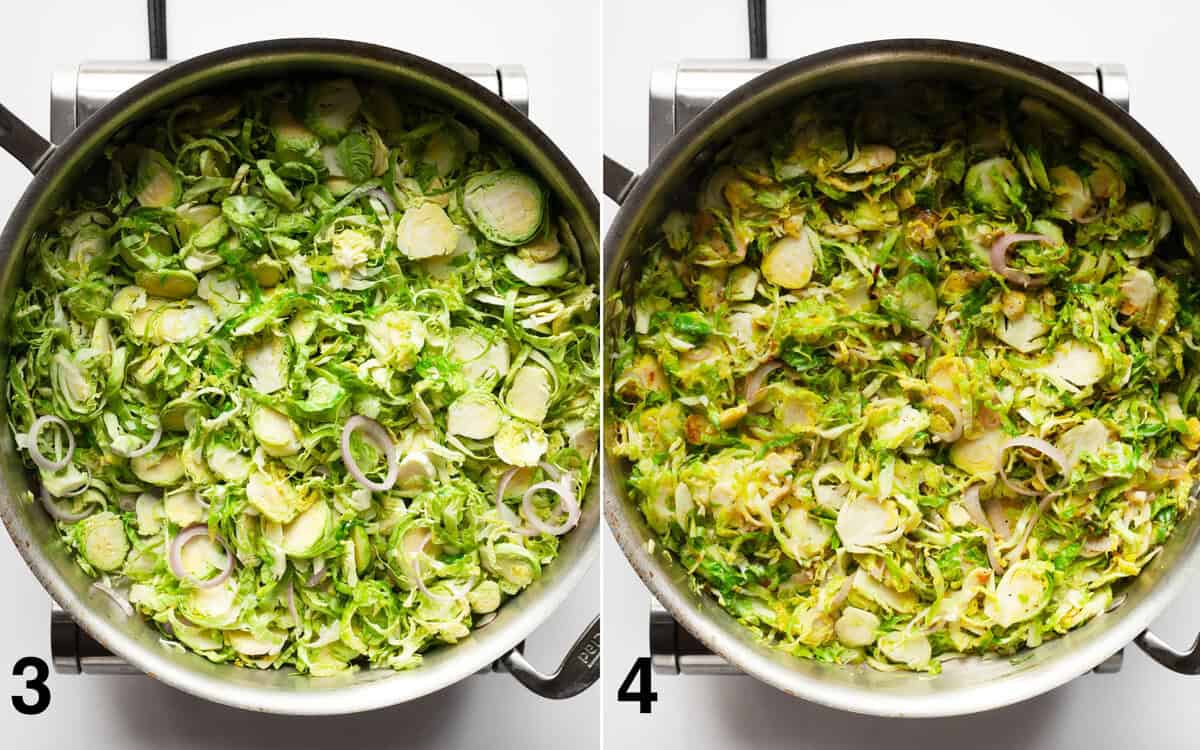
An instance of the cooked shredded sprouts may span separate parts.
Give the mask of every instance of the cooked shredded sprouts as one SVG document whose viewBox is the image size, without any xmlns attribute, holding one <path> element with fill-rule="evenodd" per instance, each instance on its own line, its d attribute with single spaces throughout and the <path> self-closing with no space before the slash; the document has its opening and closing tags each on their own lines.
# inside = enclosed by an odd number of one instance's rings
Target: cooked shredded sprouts
<svg viewBox="0 0 1200 750">
<path fill-rule="evenodd" d="M 598 298 L 578 259 L 574 237 L 545 187 L 514 158 L 452 113 L 373 83 L 344 79 L 273 83 L 192 99 L 122 132 L 28 245 L 26 271 L 10 320 L 9 412 L 11 427 L 67 546 L 110 595 L 130 603 L 171 641 L 214 661 L 327 675 L 363 666 L 403 669 L 419 666 L 423 650 L 466 637 L 554 562 L 561 540 L 530 525 L 560 533 L 562 499 L 548 492 L 523 501 L 528 486 L 569 476 L 573 502 L 581 502 L 591 484 L 599 415 Z M 466 211 L 463 192 L 469 182 L 495 188 Z M 452 415 L 465 411 L 470 428 L 454 435 Z"/>
<path fill-rule="evenodd" d="M 1128 157 L 1111 149 L 1043 102 L 1001 91 L 917 83 L 816 95 L 731 139 L 645 245 L 632 295 L 614 302 L 628 327 L 612 336 L 614 451 L 628 461 L 628 489 L 656 536 L 649 545 L 685 566 L 695 589 L 712 596 L 762 641 L 798 656 L 829 662 L 937 672 L 945 660 L 967 654 L 1012 654 L 1078 627 L 1119 603 L 1121 585 L 1144 569 L 1189 509 L 1200 441 L 1200 292 L 1188 244 Z"/>
</svg>

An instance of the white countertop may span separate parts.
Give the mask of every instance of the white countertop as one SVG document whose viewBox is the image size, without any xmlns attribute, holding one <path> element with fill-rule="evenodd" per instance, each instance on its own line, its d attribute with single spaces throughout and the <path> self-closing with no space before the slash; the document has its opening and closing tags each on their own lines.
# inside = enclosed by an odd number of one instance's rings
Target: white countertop
<svg viewBox="0 0 1200 750">
<path fill-rule="evenodd" d="M 0 533 L 0 572 L 7 607 L 0 621 L 0 747 L 25 749 L 70 747 L 133 750 L 307 748 L 558 748 L 564 735 L 580 748 L 598 747 L 602 693 L 598 686 L 573 699 L 555 703 L 532 696 L 507 675 L 476 676 L 414 703 L 355 716 L 323 719 L 263 716 L 206 703 L 142 677 L 50 676 L 50 709 L 38 716 L 22 716 L 12 709 L 8 696 L 21 693 L 22 680 L 11 675 L 14 661 L 29 654 L 49 660 L 48 627 L 49 599 L 25 567 L 6 534 Z M 593 184 L 599 186 L 600 160 L 599 118 L 600 78 L 598 66 L 600 19 L 599 4 L 546 4 L 536 0 L 409 2 L 210 1 L 168 3 L 169 53 L 174 60 L 242 42 L 289 36 L 339 37 L 385 44 L 445 62 L 520 63 L 529 74 L 532 119 L 551 136 Z M 140 0 L 94 3 L 39 0 L 7 4 L 0 28 L 0 102 L 47 136 L 51 72 L 87 59 L 143 59 L 147 54 L 146 3 Z M 536 665 L 550 669 L 597 612 L 600 570 L 596 564 L 571 597 L 529 640 L 528 652 Z M 18 162 L 0 153 L 0 217 L 6 217 L 30 179 Z"/>
<path fill-rule="evenodd" d="M 616 689 L 637 656 L 648 655 L 647 629 L 648 594 L 609 534 L 605 541 L 604 611 L 605 747 L 709 748 L 840 748 L 885 747 L 889 750 L 948 748 L 1062 749 L 1091 748 L 1200 748 L 1191 714 L 1200 703 L 1200 677 L 1182 677 L 1160 667 L 1131 646 L 1120 674 L 1085 676 L 1046 695 L 1009 708 L 970 717 L 940 720 L 891 720 L 857 716 L 799 701 L 748 677 L 654 676 L 658 698 L 650 715 L 639 714 L 637 704 L 615 702 Z M 1198 15 L 1195 4 L 1154 2 L 1120 3 L 1032 0 L 1009 0 L 995 4 L 955 2 L 780 2 L 768 2 L 768 47 L 771 58 L 790 58 L 851 42 L 900 37 L 939 37 L 989 44 L 1040 59 L 1125 63 L 1131 72 L 1132 112 L 1195 177 L 1200 177 L 1200 141 L 1195 134 L 1200 105 L 1194 91 L 1194 49 Z M 647 84 L 653 66 L 684 58 L 743 58 L 747 57 L 746 3 L 741 0 L 605 0 L 604 151 L 636 171 L 646 167 Z M 1154 625 L 1155 632 L 1180 646 L 1190 643 L 1200 629 L 1200 583 L 1193 582 Z M 615 211 L 612 203 L 602 198 L 602 226 L 607 226 Z"/>
</svg>

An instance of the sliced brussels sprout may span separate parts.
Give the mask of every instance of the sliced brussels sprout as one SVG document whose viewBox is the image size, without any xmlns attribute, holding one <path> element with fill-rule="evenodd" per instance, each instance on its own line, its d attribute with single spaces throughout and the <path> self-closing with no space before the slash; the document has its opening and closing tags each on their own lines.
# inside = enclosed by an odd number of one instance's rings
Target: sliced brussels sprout
<svg viewBox="0 0 1200 750">
<path fill-rule="evenodd" d="M 523 282 L 532 286 L 539 287 L 549 285 L 562 278 L 569 269 L 568 263 L 565 257 L 561 254 L 547 261 L 539 262 L 526 260 L 517 254 L 511 253 L 504 257 L 505 265 L 512 274 Z"/>
<path fill-rule="evenodd" d="M 306 99 L 305 124 L 325 142 L 335 142 L 344 137 L 357 118 L 362 104 L 362 99 L 353 80 L 340 78 L 321 82 L 310 86 Z"/>
<path fill-rule="evenodd" d="M 223 628 L 233 623 L 237 615 L 237 588 L 235 582 L 231 579 L 217 586 L 193 589 L 182 607 L 183 613 L 191 622 L 204 627 Z"/>
<path fill-rule="evenodd" d="M 1120 285 L 1121 294 L 1125 301 L 1121 308 L 1121 312 L 1128 315 L 1135 315 L 1152 309 L 1157 297 L 1156 278 L 1149 272 L 1140 268 L 1132 268 L 1127 271 Z"/>
<path fill-rule="evenodd" d="M 646 353 L 641 355 L 620 374 L 614 387 L 614 391 L 627 401 L 642 400 L 649 394 L 665 392 L 669 388 L 662 366 L 653 354 Z"/>
<path fill-rule="evenodd" d="M 196 292 L 198 284 L 196 276 L 191 272 L 184 270 L 164 270 L 155 271 L 140 271 L 135 276 L 136 283 L 152 296 L 174 299 L 181 299 L 189 297 Z"/>
<path fill-rule="evenodd" d="M 534 262 L 546 262 L 559 255 L 561 248 L 557 235 L 557 231 L 552 227 L 548 227 L 546 231 L 542 232 L 533 240 L 521 246 L 517 252 L 521 257 Z"/>
<path fill-rule="evenodd" d="M 219 319 L 226 320 L 242 313 L 250 299 L 248 294 L 242 290 L 236 278 L 236 274 L 226 269 L 218 269 L 206 273 L 198 282 L 196 294 L 209 305 Z"/>
<path fill-rule="evenodd" d="M 373 126 L 383 131 L 399 131 L 405 127 L 405 117 L 397 98 L 388 87 L 379 83 L 374 82 L 366 84 L 366 95 L 363 99 L 362 106 L 362 112 L 366 120 Z"/>
<path fill-rule="evenodd" d="M 143 232 L 138 234 L 124 234 L 118 242 L 118 250 L 121 257 L 132 268 L 136 270 L 154 270 L 164 267 L 168 262 L 172 251 L 170 238 L 164 234 Z"/>
<path fill-rule="evenodd" d="M 77 536 L 80 553 L 95 569 L 107 572 L 119 570 L 123 564 L 130 549 L 124 525 L 119 516 L 109 511 L 104 511 L 88 517 L 79 522 L 77 529 Z"/>
<path fill-rule="evenodd" d="M 1056 447 L 1063 452 L 1066 459 L 1066 467 L 1068 474 L 1077 466 L 1081 458 L 1085 455 L 1098 456 L 1101 452 L 1110 442 L 1110 435 L 1108 429 L 1100 419 L 1090 418 L 1072 428 L 1059 437 Z"/>
<path fill-rule="evenodd" d="M 841 167 L 840 171 L 851 174 L 876 172 L 885 169 L 895 163 L 897 156 L 895 150 L 888 146 L 880 144 L 858 146 L 851 160 Z"/>
<path fill-rule="evenodd" d="M 510 413 L 528 422 L 538 424 L 542 423 L 546 417 L 553 388 L 550 374 L 542 367 L 535 365 L 523 365 L 515 374 L 506 397 L 506 404 Z"/>
<path fill-rule="evenodd" d="M 186 575 L 196 580 L 204 580 L 210 578 L 214 572 L 220 570 L 226 562 L 226 554 L 224 548 L 206 535 L 199 535 L 186 542 L 179 550 L 180 567 Z"/>
<path fill-rule="evenodd" d="M 195 624 L 188 624 L 182 621 L 177 617 L 171 616 L 172 631 L 181 642 L 194 650 L 202 653 L 221 651 L 225 645 L 223 632 L 216 629 L 196 627 Z"/>
<path fill-rule="evenodd" d="M 283 279 L 285 275 L 284 266 L 280 261 L 262 255 L 250 265 L 249 270 L 261 288 L 266 289 L 277 286 Z"/>
<path fill-rule="evenodd" d="M 207 333 L 216 324 L 216 317 L 211 308 L 204 302 L 191 299 L 176 305 L 166 304 L 164 300 L 148 302 L 146 307 L 134 314 L 131 324 L 132 331 L 156 344 L 169 343 L 181 343 L 193 340 Z"/>
<path fill-rule="evenodd" d="M 853 647 L 861 647 L 868 646 L 875 642 L 877 633 L 881 623 L 880 618 L 872 612 L 851 606 L 847 606 L 835 624 L 835 632 L 838 638 L 843 644 Z"/>
<path fill-rule="evenodd" d="M 546 209 L 546 197 L 541 187 L 532 177 L 518 170 L 510 169 L 475 175 L 467 180 L 463 193 L 463 206 L 472 223 L 486 238 L 499 245 L 518 246 L 531 240 L 542 226 Z"/>
<path fill-rule="evenodd" d="M 53 358 L 50 373 L 56 399 L 66 411 L 81 415 L 90 415 L 99 407 L 98 400 L 101 395 L 100 385 L 92 373 L 85 369 L 76 357 L 60 350 Z"/>
<path fill-rule="evenodd" d="M 422 161 L 433 166 L 438 176 L 446 177 L 461 167 L 465 162 L 467 155 L 466 145 L 456 129 L 451 127 L 446 127 L 433 132 L 426 141 L 422 155 Z"/>
<path fill-rule="evenodd" d="M 1045 375 L 1079 389 L 1087 388 L 1099 382 L 1105 375 L 1106 369 L 1102 355 L 1093 345 L 1076 340 L 1070 340 L 1059 345 L 1055 350 L 1050 361 L 1039 370 Z"/>
<path fill-rule="evenodd" d="M 730 270 L 726 288 L 726 297 L 733 302 L 747 302 L 753 300 L 755 296 L 759 279 L 759 274 L 757 270 L 745 265 L 739 265 Z"/>
<path fill-rule="evenodd" d="M 926 330 L 931 326 L 937 316 L 938 308 L 937 294 L 932 284 L 925 276 L 915 273 L 910 273 L 899 280 L 896 285 L 894 303 L 895 309 L 900 312 L 911 326 L 921 330 Z"/>
<path fill-rule="evenodd" d="M 425 452 L 417 450 L 407 454 L 398 462 L 396 488 L 402 493 L 413 493 L 425 490 L 437 476 L 437 470 L 433 462 Z"/>
<path fill-rule="evenodd" d="M 865 411 L 871 433 L 879 447 L 888 450 L 893 450 L 903 447 L 923 432 L 929 429 L 931 418 L 929 413 L 905 403 L 899 404 L 876 401 L 868 405 Z"/>
<path fill-rule="evenodd" d="M 1051 183 L 1051 190 L 1055 196 L 1052 213 L 1056 218 L 1075 220 L 1085 217 L 1092 208 L 1092 198 L 1089 184 L 1082 179 L 1075 171 L 1068 167 L 1059 165 L 1050 169 L 1048 173 Z"/>
<path fill-rule="evenodd" d="M 494 447 L 497 457 L 511 466 L 534 466 L 538 463 L 549 447 L 548 439 L 543 431 L 537 426 L 512 419 L 503 421 L 494 438 Z"/>
<path fill-rule="evenodd" d="M 324 378 L 316 378 L 310 382 L 306 398 L 296 403 L 296 407 L 303 412 L 317 416 L 324 415 L 336 410 L 338 406 L 344 402 L 348 395 L 347 391 L 337 383 Z"/>
<path fill-rule="evenodd" d="M 182 194 L 182 184 L 180 176 L 174 167 L 160 152 L 150 149 L 142 149 L 138 159 L 135 189 L 137 199 L 142 206 L 153 208 L 162 208 L 176 205 Z"/>
<path fill-rule="evenodd" d="M 502 602 L 502 594 L 499 584 L 492 580 L 483 580 L 468 593 L 467 598 L 473 612 L 477 614 L 484 614 L 496 611 Z"/>
<path fill-rule="evenodd" d="M 418 206 L 405 211 L 397 227 L 397 248 L 407 257 L 413 259 L 422 259 L 451 255 L 459 243 L 460 231 L 453 223 L 442 208 L 434 203 L 423 203 Z"/>
<path fill-rule="evenodd" d="M 71 261 L 89 269 L 95 263 L 106 256 L 109 251 L 110 245 L 107 230 L 92 223 L 81 228 L 71 240 L 68 256 Z"/>
<path fill-rule="evenodd" d="M 369 321 L 366 326 L 366 341 L 379 360 L 397 370 L 407 370 L 415 365 L 417 358 L 425 344 L 425 328 L 420 318 L 416 313 L 405 311 L 389 311 Z"/>
<path fill-rule="evenodd" d="M 814 558 L 819 557 L 828 545 L 833 533 L 831 529 L 814 518 L 802 507 L 791 507 L 783 518 L 782 526 L 786 539 L 781 548 L 793 558 L 803 564 Z M 687 487 L 681 483 L 678 487 Z M 680 505 L 677 498 L 676 505 Z"/>
<path fill-rule="evenodd" d="M 178 483 L 184 477 L 184 469 L 177 450 L 166 449 L 153 451 L 134 458 L 130 462 L 131 470 L 142 481 L 155 486 L 164 487 L 170 487 Z"/>
<path fill-rule="evenodd" d="M 880 500 L 864 495 L 855 495 L 842 505 L 837 516 L 836 529 L 839 537 L 849 550 L 859 552 L 894 541 L 903 533 L 900 516 L 895 503 L 889 500 Z"/>
<path fill-rule="evenodd" d="M 280 162 L 311 160 L 320 148 L 320 138 L 313 132 L 298 122 L 286 105 L 279 103 L 272 111 L 271 124 L 274 137 L 275 155 Z"/>
<path fill-rule="evenodd" d="M 878 641 L 879 650 L 892 661 L 903 664 L 912 670 L 922 669 L 928 667 L 932 656 L 932 647 L 927 637 L 922 633 L 915 630 L 904 629 L 886 633 L 881 636 Z"/>
<path fill-rule="evenodd" d="M 219 206 L 212 204 L 205 204 L 187 203 L 175 208 L 175 218 L 180 237 L 185 243 L 191 241 L 212 222 L 221 217 L 221 211 Z M 210 246 L 220 240 L 220 236 L 217 239 L 205 246 Z"/>
<path fill-rule="evenodd" d="M 1001 157 L 996 157 L 973 164 L 966 174 L 964 185 L 964 193 L 971 204 L 980 210 L 999 216 L 1009 216 L 1015 207 L 1014 201 L 1019 201 L 1023 193 L 1019 172 L 1009 159 Z"/>
<path fill-rule="evenodd" d="M 250 195 L 234 195 L 223 200 L 221 205 L 223 218 L 235 226 L 247 229 L 263 229 L 272 225 L 278 217 L 278 208 L 263 198 Z"/>
<path fill-rule="evenodd" d="M 244 656 L 253 657 L 259 657 L 277 654 L 281 651 L 287 639 L 287 633 L 276 629 L 268 629 L 263 636 L 256 635 L 250 632 L 241 630 L 231 630 L 226 632 L 225 636 L 230 646 Z"/>
<path fill-rule="evenodd" d="M 1045 335 L 1051 330 L 1046 322 L 1042 320 L 1039 309 L 1027 307 L 1018 315 L 1012 318 L 1003 318 L 998 321 L 999 327 L 996 337 L 1021 353 L 1031 353 L 1039 350 L 1046 345 Z"/>
<path fill-rule="evenodd" d="M 515 589 L 528 585 L 540 572 L 541 566 L 537 558 L 525 547 L 517 544 L 502 543 L 483 547 L 481 551 L 481 561 L 484 567 Z"/>
<path fill-rule="evenodd" d="M 962 437 L 951 446 L 950 457 L 955 466 L 974 476 L 994 476 L 999 470 L 1004 447 L 1008 441 L 1008 436 L 1002 429 L 996 428 L 985 431 L 974 437 Z"/>
<path fill-rule="evenodd" d="M 800 289 L 808 284 L 812 276 L 819 240 L 815 232 L 806 226 L 798 237 L 788 237 L 777 241 L 763 257 L 761 268 L 762 274 L 767 281 L 787 289 Z"/>
<path fill-rule="evenodd" d="M 161 532 L 164 513 L 163 502 L 158 496 L 150 493 L 141 493 L 135 501 L 135 511 L 138 533 L 144 536 L 152 536 Z"/>
<path fill-rule="evenodd" d="M 197 498 L 197 494 L 193 489 L 185 487 L 168 492 L 163 496 L 163 506 L 166 516 L 172 523 L 181 528 L 185 528 L 201 522 L 207 515 L 207 511 Z"/>
<path fill-rule="evenodd" d="M 479 440 L 483 440 L 494 436 L 499 429 L 502 415 L 499 403 L 490 393 L 468 392 L 452 403 L 447 409 L 447 433 Z"/>
<path fill-rule="evenodd" d="M 260 406 L 253 412 L 250 420 L 251 428 L 257 440 L 267 454 L 278 457 L 295 455 L 301 448 L 300 436 L 294 423 L 285 415 L 269 407 Z"/>
<path fill-rule="evenodd" d="M 215 443 L 207 452 L 206 460 L 209 468 L 225 481 L 232 482 L 245 482 L 249 476 L 252 466 L 250 459 L 243 454 L 221 443 Z"/>
<path fill-rule="evenodd" d="M 909 613 L 916 610 L 919 603 L 915 593 L 910 590 L 901 592 L 888 586 L 874 578 L 863 568 L 859 568 L 852 577 L 851 597 L 857 596 L 866 601 L 895 612 Z"/>
<path fill-rule="evenodd" d="M 346 269 L 352 269 L 366 263 L 371 255 L 376 252 L 376 242 L 367 232 L 352 229 L 343 229 L 334 233 L 331 239 L 332 258 L 339 267 Z M 436 211 L 442 210 L 435 206 Z"/>
<path fill-rule="evenodd" d="M 52 496 L 59 498 L 72 496 L 88 484 L 89 480 L 88 475 L 80 470 L 75 464 L 71 463 L 59 471 L 53 472 L 42 470 L 39 474 L 43 488 Z"/>
<path fill-rule="evenodd" d="M 282 548 L 289 557 L 298 558 L 309 558 L 319 554 L 331 545 L 335 528 L 335 518 L 328 504 L 322 500 L 319 500 L 285 526 L 283 532 Z"/>
<path fill-rule="evenodd" d="M 779 389 L 778 397 L 774 399 L 774 414 L 784 428 L 790 432 L 797 433 L 805 432 L 812 429 L 817 424 L 823 400 L 815 393 L 806 389 L 786 386 Z"/>
<path fill-rule="evenodd" d="M 508 344 L 501 338 L 490 343 L 481 335 L 468 331 L 456 331 L 452 337 L 450 346 L 452 355 L 461 365 L 463 373 L 470 383 L 489 377 L 503 377 L 508 373 L 510 361 Z"/>
<path fill-rule="evenodd" d="M 289 363 L 287 357 L 284 338 L 273 334 L 265 334 L 254 341 L 246 348 L 243 361 L 251 375 L 250 379 L 251 385 L 258 393 L 270 394 L 285 388 L 287 384 Z"/>
<path fill-rule="evenodd" d="M 1054 567 L 1042 560 L 1022 560 L 1015 563 L 1005 573 L 993 593 L 989 592 L 984 601 L 984 613 L 1001 627 L 1005 628 L 1032 618 L 1048 604 L 1052 590 L 1050 575 Z"/>
<path fill-rule="evenodd" d="M 246 484 L 246 498 L 264 517 L 281 524 L 287 524 L 293 521 L 300 512 L 301 497 L 294 487 L 285 479 L 274 476 L 260 469 L 256 469 L 250 474 Z"/>
</svg>

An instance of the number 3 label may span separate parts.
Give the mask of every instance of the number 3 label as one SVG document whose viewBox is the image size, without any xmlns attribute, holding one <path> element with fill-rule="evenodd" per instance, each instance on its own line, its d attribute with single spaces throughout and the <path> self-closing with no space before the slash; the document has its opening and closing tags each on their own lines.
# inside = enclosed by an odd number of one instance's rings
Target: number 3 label
<svg viewBox="0 0 1200 750">
<path fill-rule="evenodd" d="M 18 660 L 13 669 L 13 676 L 22 677 L 32 667 L 33 677 L 25 680 L 25 687 L 35 695 L 33 699 L 20 695 L 15 695 L 11 698 L 13 706 L 19 713 L 26 715 L 35 715 L 40 714 L 46 710 L 50 703 L 51 697 L 50 690 L 46 684 L 49 674 L 47 663 L 42 659 L 37 657 L 27 656 Z"/>
</svg>

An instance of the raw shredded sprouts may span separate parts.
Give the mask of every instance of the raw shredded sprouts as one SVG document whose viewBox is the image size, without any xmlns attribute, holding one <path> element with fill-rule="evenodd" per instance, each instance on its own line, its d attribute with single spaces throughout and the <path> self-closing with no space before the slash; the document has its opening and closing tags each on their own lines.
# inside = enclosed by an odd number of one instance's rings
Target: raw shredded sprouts
<svg viewBox="0 0 1200 750">
<path fill-rule="evenodd" d="M 538 577 L 557 556 L 560 538 L 528 529 L 530 511 L 541 528 L 561 523 L 559 495 L 525 489 L 555 477 L 577 503 L 591 486 L 599 413 L 597 294 L 583 271 L 575 238 L 545 187 L 506 152 L 449 111 L 364 80 L 280 81 L 189 100 L 119 134 L 72 194 L 29 241 L 25 276 L 10 317 L 9 417 L 37 486 L 80 566 L 161 629 L 164 639 L 218 662 L 327 675 L 362 666 L 409 669 L 431 645 L 457 642 Z M 395 480 L 390 483 L 380 433 L 351 432 L 345 448 L 374 491 L 352 477 L 342 458 L 342 430 L 354 418 L 376 424 L 396 449 Z M 479 182 L 471 217 L 464 209 L 464 186 Z"/>
<path fill-rule="evenodd" d="M 1121 585 L 1144 568 L 1189 509 L 1200 440 L 1200 322 L 1192 252 L 1132 162 L 1044 103 L 997 90 L 915 83 L 815 95 L 732 139 L 704 168 L 694 188 L 647 241 L 632 295 L 620 301 L 626 334 L 614 336 L 613 450 L 628 461 L 630 494 L 656 534 L 655 547 L 688 569 L 694 589 L 711 595 L 761 640 L 789 653 L 826 662 L 937 672 L 945 660 L 968 654 L 1010 654 L 1065 633 L 1118 605 Z"/>
</svg>

